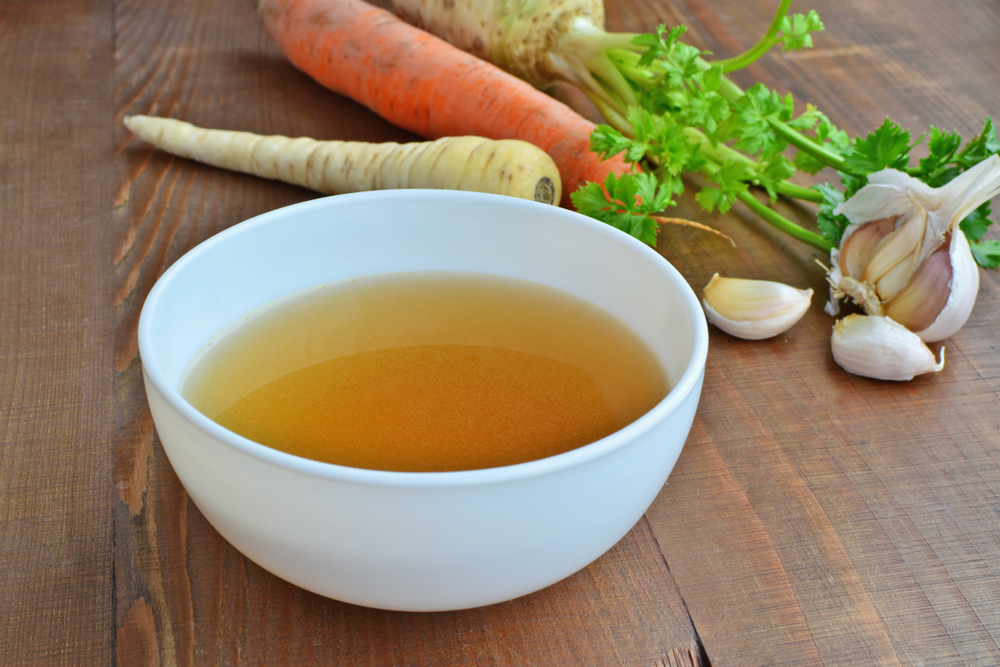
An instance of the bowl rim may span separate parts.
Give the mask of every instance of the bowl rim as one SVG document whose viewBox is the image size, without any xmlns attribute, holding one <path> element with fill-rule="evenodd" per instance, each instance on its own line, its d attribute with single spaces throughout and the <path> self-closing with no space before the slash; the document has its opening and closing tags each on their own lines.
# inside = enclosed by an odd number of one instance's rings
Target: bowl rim
<svg viewBox="0 0 1000 667">
<path fill-rule="evenodd" d="M 147 388 L 151 385 L 165 402 L 190 424 L 211 438 L 238 452 L 269 464 L 305 475 L 365 485 L 405 487 L 452 487 L 523 480 L 582 465 L 624 447 L 652 429 L 678 408 L 698 386 L 705 369 L 709 338 L 706 318 L 695 293 L 674 266 L 652 248 L 616 228 L 578 213 L 550 205 L 516 198 L 476 192 L 410 189 L 367 192 L 321 197 L 272 210 L 235 224 L 198 244 L 166 269 L 153 286 L 141 308 L 138 329 L 138 344 L 141 367 Z M 678 294 L 691 313 L 694 348 L 681 376 L 663 399 L 639 419 L 599 440 L 556 455 L 507 466 L 459 471 L 429 472 L 404 472 L 357 468 L 313 460 L 277 450 L 230 431 L 198 411 L 166 379 L 151 350 L 153 315 L 162 296 L 187 266 L 214 247 L 261 225 L 279 224 L 285 219 L 337 204 L 347 198 L 354 200 L 374 199 L 467 200 L 483 205 L 498 205 L 544 213 L 587 228 L 631 250 L 653 265 L 678 287 Z"/>
</svg>

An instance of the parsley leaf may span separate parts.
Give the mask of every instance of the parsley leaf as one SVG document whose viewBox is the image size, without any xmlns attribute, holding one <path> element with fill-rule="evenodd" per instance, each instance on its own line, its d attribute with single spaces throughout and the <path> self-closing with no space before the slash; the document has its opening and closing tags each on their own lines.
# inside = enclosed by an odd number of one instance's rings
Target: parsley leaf
<svg viewBox="0 0 1000 667">
<path fill-rule="evenodd" d="M 630 149 L 636 142 L 610 126 L 606 125 L 598 125 L 592 133 L 590 137 L 590 145 L 591 151 L 597 153 L 602 160 L 619 154 Z"/>
<path fill-rule="evenodd" d="M 826 150 L 838 155 L 844 156 L 851 152 L 851 142 L 847 133 L 839 129 L 821 112 L 813 104 L 807 104 L 807 109 L 798 117 L 790 120 L 786 123 L 790 128 L 806 132 L 814 131 L 814 141 Z M 795 166 L 801 170 L 813 174 L 817 173 L 828 165 L 801 148 L 796 154 L 794 161 Z"/>
<path fill-rule="evenodd" d="M 745 95 L 736 101 L 733 121 L 729 123 L 729 131 L 738 139 L 733 147 L 752 155 L 762 155 L 766 157 L 780 153 L 787 146 L 787 142 L 775 132 L 767 119 L 771 116 L 783 121 L 791 118 L 793 101 L 790 94 L 783 97 L 758 82 L 746 91 Z"/>
<path fill-rule="evenodd" d="M 954 178 L 960 172 L 956 167 L 948 168 L 948 164 L 952 162 L 956 152 L 961 144 L 961 136 L 955 133 L 943 132 L 932 125 L 928 142 L 928 157 L 921 159 L 919 163 L 919 170 L 913 175 L 932 187 L 940 187 Z"/>
<path fill-rule="evenodd" d="M 990 202 L 985 202 L 962 220 L 959 226 L 971 243 L 980 241 L 985 234 L 992 223 L 989 217 L 991 212 Z"/>
<path fill-rule="evenodd" d="M 969 244 L 974 258 L 979 265 L 988 269 L 995 269 L 1000 268 L 1000 241 L 996 240 L 987 240 Z"/>
<path fill-rule="evenodd" d="M 719 187 L 705 187 L 695 196 L 701 207 L 710 212 L 717 210 L 721 213 L 727 213 L 740 195 L 747 191 L 748 187 L 744 180 L 748 177 L 749 169 L 745 162 L 734 160 L 729 160 L 710 177 Z"/>
<path fill-rule="evenodd" d="M 719 122 L 726 120 L 730 115 L 730 105 L 725 99 L 715 92 L 692 96 L 687 106 L 687 112 L 684 116 L 688 124 L 703 127 L 707 135 L 714 136 Z"/>
<path fill-rule="evenodd" d="M 910 151 L 919 141 L 910 144 L 910 133 L 887 118 L 883 125 L 863 139 L 856 138 L 851 153 L 846 156 L 845 168 L 856 175 L 865 175 L 887 168 L 904 169 L 908 164 Z"/>
<path fill-rule="evenodd" d="M 750 179 L 754 184 L 765 188 L 772 203 L 777 199 L 777 187 L 780 182 L 789 178 L 796 172 L 796 168 L 794 164 L 786 158 L 780 154 L 770 157 L 763 165 L 764 169 L 759 171 L 757 176 Z"/>
<path fill-rule="evenodd" d="M 654 175 L 647 173 L 626 173 L 619 178 L 613 173 L 609 173 L 603 185 L 591 182 L 571 194 L 572 202 L 579 212 L 611 225 L 655 247 L 658 225 L 649 214 L 661 211 L 668 205 L 670 192 L 659 183 Z"/>
<path fill-rule="evenodd" d="M 993 125 L 991 118 L 987 117 L 981 132 L 969 142 L 955 158 L 955 163 L 963 169 L 968 169 L 1000 151 L 1000 142 L 997 137 L 997 132 Z"/>
<path fill-rule="evenodd" d="M 782 38 L 783 42 L 782 51 L 800 50 L 804 48 L 811 48 L 813 44 L 810 32 L 824 31 L 824 26 L 816 10 L 810 10 L 805 16 L 798 14 L 791 17 L 786 16 L 781 23 L 780 29 L 783 34 Z"/>
<path fill-rule="evenodd" d="M 657 27 L 655 34 L 645 34 L 634 37 L 630 43 L 648 49 L 642 55 L 638 63 L 640 67 L 648 66 L 659 60 L 664 60 L 670 56 L 674 46 L 678 40 L 687 30 L 686 26 L 681 25 L 673 27 L 668 32 L 664 23 Z M 667 37 L 664 39 L 665 33 Z"/>
<path fill-rule="evenodd" d="M 823 201 L 819 206 L 819 212 L 817 216 L 817 223 L 821 234 L 837 247 L 849 223 L 846 217 L 842 215 L 834 215 L 833 210 L 845 200 L 844 193 L 828 183 L 813 186 L 823 197 Z"/>
<path fill-rule="evenodd" d="M 592 134 L 590 147 L 604 159 L 620 154 L 638 170 L 581 188 L 571 197 L 579 210 L 654 245 L 658 227 L 651 215 L 674 203 L 673 197 L 684 191 L 683 173 L 700 172 L 713 182 L 695 195 L 704 210 L 727 212 L 738 198 L 747 201 L 748 185 L 764 187 L 773 202 L 779 193 L 819 203 L 817 222 L 823 237 L 802 229 L 755 199 L 748 205 L 766 221 L 823 251 L 838 244 L 849 222 L 832 211 L 867 184 L 869 174 L 889 168 L 898 169 L 933 187 L 940 187 L 1000 150 L 1000 139 L 989 117 L 978 135 L 963 146 L 958 134 L 930 128 L 927 155 L 911 168 L 910 153 L 922 140 L 889 119 L 866 136 L 852 139 L 811 104 L 796 118 L 793 98 L 756 83 L 744 92 L 725 75 L 749 65 L 778 43 L 784 52 L 812 46 L 812 33 L 825 29 L 816 11 L 788 16 L 788 2 L 782 2 L 771 28 L 762 40 L 744 54 L 711 63 L 704 59 L 711 54 L 680 41 L 687 28 L 658 26 L 655 33 L 631 37 L 631 46 L 619 45 L 602 52 L 600 62 L 590 69 L 590 96 L 617 128 L 600 124 Z M 988 202 L 972 213 L 960 225 L 973 246 L 976 259 L 985 266 L 1000 266 L 1000 241 L 983 240 L 991 222 Z M 788 180 L 799 170 L 815 174 L 828 166 L 839 173 L 842 189 L 823 183 L 811 194 Z"/>
</svg>

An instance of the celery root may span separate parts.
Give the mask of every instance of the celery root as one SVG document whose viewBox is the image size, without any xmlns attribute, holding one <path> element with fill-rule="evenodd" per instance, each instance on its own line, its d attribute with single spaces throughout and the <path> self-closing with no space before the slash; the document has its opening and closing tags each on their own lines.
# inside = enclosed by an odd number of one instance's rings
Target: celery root
<svg viewBox="0 0 1000 667">
<path fill-rule="evenodd" d="M 449 0 L 392 0 L 392 10 L 409 23 L 420 27 L 540 88 L 572 75 L 565 63 L 559 61 L 566 50 L 561 42 L 577 22 L 600 29 L 604 24 L 604 9 L 602 0 L 562 0 L 555 2 L 548 0 L 466 0 L 460 3 Z M 588 44 L 588 56 L 595 45 Z"/>
<path fill-rule="evenodd" d="M 326 194 L 333 194 L 386 189 L 423 188 L 465 190 L 498 194 L 554 204 L 561 200 L 561 183 L 557 166 L 544 151 L 526 142 L 517 140 L 491 140 L 478 137 L 447 137 L 434 141 L 403 144 L 325 141 L 200 128 L 179 120 L 137 115 L 125 118 L 124 125 L 139 138 L 167 152 L 214 166 L 298 185 Z"/>
</svg>

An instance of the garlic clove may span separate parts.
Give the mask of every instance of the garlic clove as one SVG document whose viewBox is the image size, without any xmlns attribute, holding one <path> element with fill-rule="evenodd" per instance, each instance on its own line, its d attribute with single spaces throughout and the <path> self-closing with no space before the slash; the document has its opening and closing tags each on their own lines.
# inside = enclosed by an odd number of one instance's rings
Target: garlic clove
<svg viewBox="0 0 1000 667">
<path fill-rule="evenodd" d="M 856 229 L 852 234 L 842 241 L 839 258 L 840 269 L 844 275 L 860 280 L 863 271 L 868 264 L 880 242 L 894 230 L 898 216 L 894 216 L 872 221 Z"/>
<path fill-rule="evenodd" d="M 952 265 L 948 246 L 942 246 L 928 257 L 920 266 L 908 284 L 894 297 L 882 305 L 883 313 L 910 330 L 916 332 L 926 329 L 935 321 L 944 309 L 951 295 Z"/>
<path fill-rule="evenodd" d="M 847 371 L 860 376 L 884 380 L 905 381 L 922 374 L 941 371 L 944 366 L 944 349 L 942 348 L 940 361 L 936 361 L 933 354 L 920 338 L 900 324 L 887 317 L 882 317 L 852 314 L 834 324 L 831 345 L 834 361 Z"/>
<path fill-rule="evenodd" d="M 772 337 L 784 332 L 801 319 L 810 306 L 813 289 L 800 290 L 779 282 L 721 277 L 716 273 L 703 291 L 704 305 L 708 320 L 717 327 L 733 336 L 749 340 L 758 340 Z"/>
<path fill-rule="evenodd" d="M 874 286 L 877 293 L 882 300 L 889 299 L 905 286 L 917 268 L 927 224 L 927 212 L 917 205 L 901 224 L 881 241 L 873 252 L 861 275 L 861 280 Z"/>
<path fill-rule="evenodd" d="M 972 254 L 966 235 L 956 226 L 955 232 L 951 236 L 948 254 L 951 266 L 951 279 L 948 285 L 948 297 L 945 305 L 931 325 L 916 332 L 919 337 L 926 342 L 936 342 L 946 339 L 958 332 L 971 315 L 978 293 L 980 276 L 978 267 Z"/>
<path fill-rule="evenodd" d="M 971 251 L 967 238 L 960 228 L 960 223 L 966 216 L 985 202 L 1000 194 L 1000 156 L 994 155 L 959 175 L 941 188 L 943 203 L 940 211 L 935 213 L 946 227 L 946 236 L 951 267 L 951 279 L 947 284 L 948 296 L 946 304 L 932 324 L 926 328 L 917 331 L 917 335 L 926 342 L 936 342 L 954 335 L 967 321 L 974 306 L 979 287 L 979 270 Z"/>
<path fill-rule="evenodd" d="M 831 251 L 832 266 L 827 273 L 832 290 L 825 311 L 834 316 L 839 315 L 839 299 L 871 294 L 884 304 L 874 309 L 872 300 L 860 300 L 867 313 L 874 315 L 884 312 L 905 321 L 927 342 L 939 341 L 956 333 L 967 320 L 974 305 L 979 283 L 978 269 L 958 224 L 981 204 L 1000 194 L 1000 156 L 994 155 L 962 173 L 941 188 L 932 188 L 907 174 L 891 169 L 869 174 L 867 185 L 834 209 L 834 214 L 844 214 L 850 222 L 839 247 Z M 882 235 L 885 218 L 902 215 L 907 221 L 879 240 L 874 250 L 871 243 Z M 941 263 L 940 254 L 925 270 L 922 265 L 943 248 L 947 248 L 950 259 L 950 273 Z M 922 240 L 916 244 L 917 230 L 912 216 L 921 212 L 926 215 Z M 930 290 L 933 275 L 937 277 L 933 295 Z M 914 225 L 904 232 L 906 224 Z"/>
</svg>

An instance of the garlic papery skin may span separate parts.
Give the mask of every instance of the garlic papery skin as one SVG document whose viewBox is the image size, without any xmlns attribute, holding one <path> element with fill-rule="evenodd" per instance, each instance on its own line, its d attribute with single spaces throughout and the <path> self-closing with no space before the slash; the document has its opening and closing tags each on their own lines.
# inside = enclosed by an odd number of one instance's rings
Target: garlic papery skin
<svg viewBox="0 0 1000 667">
<path fill-rule="evenodd" d="M 716 273 L 705 288 L 703 294 L 707 319 L 718 328 L 735 337 L 750 340 L 766 339 L 783 333 L 800 320 L 810 306 L 813 289 L 801 290 L 778 282 L 735 278 L 723 278 Z"/>
<path fill-rule="evenodd" d="M 880 380 L 907 381 L 918 375 L 941 371 L 944 366 L 944 349 L 942 347 L 940 361 L 936 361 L 932 352 L 918 336 L 900 324 L 887 317 L 852 314 L 834 324 L 831 345 L 834 361 L 847 371 L 857 375 Z"/>
<path fill-rule="evenodd" d="M 863 272 L 876 249 L 884 238 L 894 230 L 898 216 L 893 216 L 872 221 L 859 227 L 850 235 L 843 239 L 839 251 L 839 264 L 842 274 L 860 280 Z"/>
<path fill-rule="evenodd" d="M 927 212 L 921 207 L 915 207 L 913 211 L 889 234 L 876 247 L 862 272 L 861 280 L 873 286 L 880 299 L 885 300 L 891 298 L 903 288 L 917 269 L 927 225 Z"/>
<path fill-rule="evenodd" d="M 926 328 L 915 331 L 924 342 L 937 342 L 950 337 L 960 330 L 971 315 L 979 289 L 980 273 L 964 233 L 957 229 L 950 241 L 948 254 L 952 275 L 948 284 L 949 294 L 946 303 L 933 322 Z"/>
<path fill-rule="evenodd" d="M 854 299 L 870 315 L 887 315 L 905 324 L 927 342 L 940 341 L 956 333 L 970 316 L 978 292 L 979 274 L 967 240 L 959 226 L 960 222 L 977 207 L 1000 193 L 1000 157 L 994 155 L 961 174 L 940 188 L 933 188 L 899 171 L 888 169 L 869 175 L 869 183 L 833 212 L 845 215 L 851 223 L 845 231 L 839 248 L 831 251 L 832 269 L 828 272 L 832 295 L 824 310 L 835 316 L 839 313 L 839 300 L 846 297 Z M 948 267 L 943 266 L 942 252 L 947 252 Z M 890 218 L 895 229 L 885 232 Z"/>
<path fill-rule="evenodd" d="M 873 313 L 867 310 L 869 314 L 884 314 L 915 333 L 929 328 L 944 309 L 952 293 L 950 286 L 953 275 L 952 265 L 947 246 L 942 246 L 927 258 L 907 285 L 892 299 L 884 304 L 879 304 L 882 313 Z"/>
</svg>

